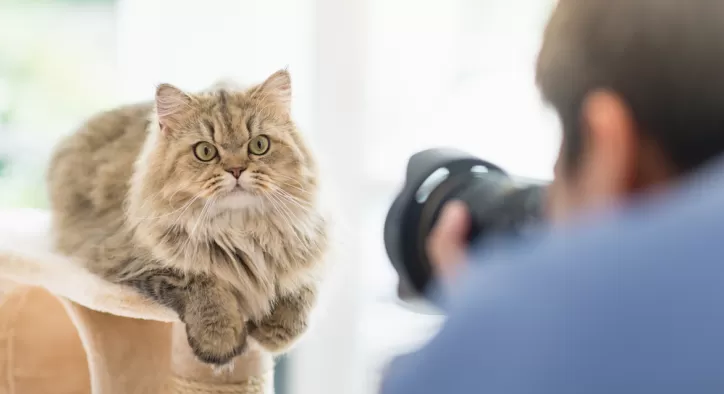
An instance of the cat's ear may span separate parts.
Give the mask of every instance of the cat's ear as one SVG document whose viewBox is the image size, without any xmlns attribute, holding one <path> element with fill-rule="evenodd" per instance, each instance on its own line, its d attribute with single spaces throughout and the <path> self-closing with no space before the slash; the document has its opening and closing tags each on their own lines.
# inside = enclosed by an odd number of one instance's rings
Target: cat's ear
<svg viewBox="0 0 724 394">
<path fill-rule="evenodd" d="M 288 110 L 291 108 L 292 93 L 291 84 L 291 78 L 287 69 L 282 69 L 271 75 L 265 82 L 261 84 L 256 93 L 261 98 L 269 99 L 273 100 Z"/>
<path fill-rule="evenodd" d="M 172 85 L 163 83 L 159 85 L 156 90 L 155 100 L 156 110 L 161 128 L 165 131 L 171 130 L 180 125 L 182 121 L 187 114 L 193 101 L 192 97 L 176 87 Z"/>
</svg>

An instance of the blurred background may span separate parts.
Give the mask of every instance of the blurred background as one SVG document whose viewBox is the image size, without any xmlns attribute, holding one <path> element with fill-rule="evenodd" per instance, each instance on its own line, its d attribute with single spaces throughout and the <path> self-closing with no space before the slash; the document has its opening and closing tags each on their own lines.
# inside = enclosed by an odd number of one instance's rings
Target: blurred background
<svg viewBox="0 0 724 394">
<path fill-rule="evenodd" d="M 132 101 L 151 99 L 157 83 L 168 82 L 189 90 L 202 89 L 221 77 L 231 77 L 247 83 L 259 82 L 278 69 L 288 66 L 293 79 L 295 117 L 325 163 L 331 163 L 327 180 L 339 190 L 347 220 L 344 247 L 352 259 L 344 261 L 332 301 L 309 337 L 277 366 L 278 394 L 374 394 L 380 374 L 392 356 L 414 349 L 435 333 L 440 317 L 411 313 L 396 301 L 396 276 L 389 264 L 382 245 L 382 224 L 388 207 L 401 182 L 407 158 L 417 150 L 435 146 L 457 146 L 499 164 L 516 175 L 549 180 L 560 136 L 556 116 L 541 104 L 534 83 L 534 60 L 552 0 L 0 0 L 0 208 L 46 208 L 44 173 L 47 157 L 57 139 L 75 128 L 94 112 Z"/>
</svg>

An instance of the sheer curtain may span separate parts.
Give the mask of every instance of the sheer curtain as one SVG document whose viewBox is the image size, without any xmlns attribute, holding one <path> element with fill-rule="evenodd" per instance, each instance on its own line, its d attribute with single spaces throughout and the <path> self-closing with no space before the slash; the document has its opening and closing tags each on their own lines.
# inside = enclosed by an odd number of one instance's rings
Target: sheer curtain
<svg viewBox="0 0 724 394">
<path fill-rule="evenodd" d="M 187 89 L 202 88 L 220 76 L 232 76 L 251 83 L 262 79 L 275 70 L 288 65 L 294 81 L 294 114 L 331 170 L 326 181 L 334 183 L 344 209 L 346 261 L 341 261 L 333 298 L 308 338 L 287 358 L 289 365 L 285 394 L 373 394 L 382 369 L 393 355 L 413 349 L 434 334 L 442 318 L 415 314 L 400 306 L 395 297 L 396 275 L 389 265 L 382 241 L 382 227 L 386 211 L 402 179 L 407 158 L 417 150 L 437 146 L 460 147 L 499 164 L 517 175 L 549 179 L 559 138 L 556 117 L 540 103 L 533 79 L 533 65 L 544 22 L 554 1 L 518 0 L 207 0 L 203 2 L 173 0 L 122 0 L 118 1 L 119 87 L 125 100 L 148 99 L 158 82 L 170 82 Z"/>
</svg>

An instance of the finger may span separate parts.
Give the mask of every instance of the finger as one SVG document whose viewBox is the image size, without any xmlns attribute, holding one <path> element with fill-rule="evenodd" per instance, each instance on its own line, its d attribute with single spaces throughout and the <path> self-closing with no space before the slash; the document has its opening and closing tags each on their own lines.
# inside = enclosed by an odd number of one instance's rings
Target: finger
<svg viewBox="0 0 724 394">
<path fill-rule="evenodd" d="M 455 245 L 463 245 L 467 244 L 467 238 L 470 226 L 470 220 L 467 207 L 464 203 L 457 201 L 453 201 L 445 206 L 443 210 L 440 222 L 440 226 L 436 229 L 441 233 L 443 232 L 447 234 L 447 238 Z"/>
<path fill-rule="evenodd" d="M 428 240 L 427 245 L 428 254 L 435 269 L 442 271 L 443 275 L 447 274 L 453 266 L 455 266 L 464 259 L 465 251 L 467 247 L 467 237 L 470 226 L 470 218 L 466 205 L 460 202 L 453 202 L 448 204 L 443 208 L 438 222 L 433 229 Z"/>
</svg>

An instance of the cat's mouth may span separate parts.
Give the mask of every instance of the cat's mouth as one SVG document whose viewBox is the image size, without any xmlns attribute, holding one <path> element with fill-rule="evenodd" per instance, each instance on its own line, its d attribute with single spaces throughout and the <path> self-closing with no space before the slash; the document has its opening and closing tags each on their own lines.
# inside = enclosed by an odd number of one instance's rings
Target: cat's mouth
<svg viewBox="0 0 724 394">
<path fill-rule="evenodd" d="M 243 194 L 247 194 L 248 192 L 248 190 L 247 190 L 239 184 L 237 184 L 231 188 L 232 189 L 227 192 L 232 195 Z"/>
<path fill-rule="evenodd" d="M 245 185 L 241 182 L 237 182 L 229 186 L 222 192 L 224 197 L 233 199 L 250 197 L 255 195 L 254 191 L 248 186 L 250 185 Z"/>
<path fill-rule="evenodd" d="M 232 196 L 249 196 L 255 194 L 247 187 L 245 187 L 239 184 L 237 184 L 227 191 L 227 195 Z"/>
</svg>

